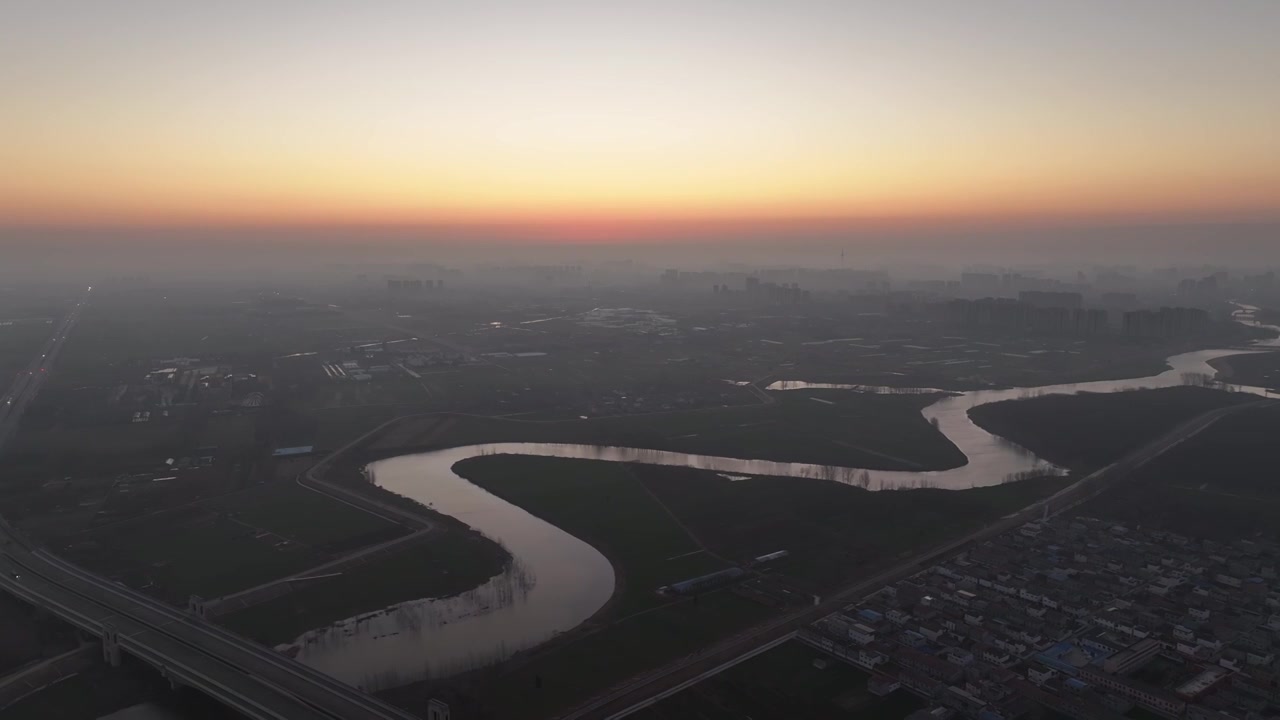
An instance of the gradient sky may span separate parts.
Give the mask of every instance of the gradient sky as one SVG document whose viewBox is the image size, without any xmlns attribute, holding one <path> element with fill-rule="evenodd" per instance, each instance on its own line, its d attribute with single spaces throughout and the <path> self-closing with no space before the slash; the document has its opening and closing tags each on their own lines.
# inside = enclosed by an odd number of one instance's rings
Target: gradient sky
<svg viewBox="0 0 1280 720">
<path fill-rule="evenodd" d="M 1019 219 L 1276 217 L 1280 212 L 1280 0 L 875 0 L 730 0 L 568 1 L 244 2 L 0 0 L 0 225 L 485 224 L 574 232 L 626 225 L 857 222 L 887 219 L 926 222 L 955 217 Z"/>
</svg>

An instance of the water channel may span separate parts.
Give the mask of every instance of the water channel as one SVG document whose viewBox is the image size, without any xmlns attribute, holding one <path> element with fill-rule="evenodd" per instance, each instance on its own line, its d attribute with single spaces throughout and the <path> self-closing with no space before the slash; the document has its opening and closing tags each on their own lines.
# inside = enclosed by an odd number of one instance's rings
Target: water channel
<svg viewBox="0 0 1280 720">
<path fill-rule="evenodd" d="M 1024 449 L 984 431 L 969 419 L 968 410 L 977 405 L 1044 394 L 1089 392 L 1104 393 L 1182 385 L 1199 378 L 1212 378 L 1216 372 L 1208 363 L 1216 358 L 1280 347 L 1280 337 L 1245 348 L 1202 350 L 1169 357 L 1167 371 L 1144 378 L 966 392 L 948 395 L 922 410 L 924 415 L 967 456 L 968 464 L 949 470 L 925 472 L 879 471 L 796 463 L 741 459 L 632 448 L 540 443 L 500 443 L 466 446 L 376 461 L 368 469 L 376 484 L 460 520 L 505 547 L 515 559 L 511 567 L 476 589 L 452 598 L 413 600 L 306 633 L 294 643 L 299 660 L 353 685 L 373 691 L 486 666 L 541 643 L 584 622 L 607 602 L 614 591 L 614 570 L 605 557 L 585 542 L 453 474 L 452 467 L 461 460 L 484 455 L 513 454 L 693 467 L 729 474 L 817 478 L 852 483 L 874 490 L 922 486 L 957 489 L 997 484 L 1024 472 L 1057 470 Z M 904 389 L 781 381 L 768 387 L 776 391 L 809 388 L 840 389 L 859 392 L 900 392 Z M 1231 386 L 1231 390 L 1267 395 L 1265 388 Z M 1241 306 L 1240 321 L 1252 324 L 1251 307 Z"/>
</svg>

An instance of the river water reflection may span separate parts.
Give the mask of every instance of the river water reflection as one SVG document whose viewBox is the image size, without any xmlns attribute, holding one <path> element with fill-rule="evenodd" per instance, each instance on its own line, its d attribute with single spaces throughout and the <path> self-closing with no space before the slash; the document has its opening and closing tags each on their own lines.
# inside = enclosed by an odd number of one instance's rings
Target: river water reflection
<svg viewBox="0 0 1280 720">
<path fill-rule="evenodd" d="M 593 547 L 455 475 L 450 469 L 456 462 L 477 455 L 476 447 L 462 447 L 421 455 L 410 455 L 379 461 L 369 467 L 376 484 L 458 519 L 506 547 L 515 559 L 513 565 L 475 590 L 450 598 L 411 601 L 307 633 L 297 641 L 298 659 L 346 682 L 368 690 L 387 689 L 430 677 L 441 677 L 490 664 L 551 638 L 554 634 L 575 627 L 601 607 L 613 593 L 614 573 L 611 564 Z"/>
<path fill-rule="evenodd" d="M 949 395 L 922 411 L 969 459 L 963 467 L 933 472 L 878 471 L 809 464 L 740 459 L 631 448 L 539 443 L 495 443 L 454 448 L 382 460 L 369 466 L 370 477 L 380 486 L 461 520 L 508 549 L 516 560 L 512 566 L 473 591 L 452 598 L 411 601 L 304 634 L 295 644 L 299 660 L 368 691 L 390 688 L 431 677 L 442 677 L 496 662 L 574 628 L 600 609 L 613 593 L 615 578 L 611 564 L 590 545 L 473 485 L 451 471 L 458 461 L 483 455 L 514 454 L 694 467 L 734 475 L 765 475 L 814 478 L 850 483 L 873 490 L 922 486 L 959 489 L 997 484 L 1022 472 L 1057 470 L 1026 450 L 982 430 L 969 419 L 968 410 L 977 405 L 1044 394 L 1090 392 L 1102 393 L 1175 386 L 1216 374 L 1209 360 L 1258 350 L 1222 349 L 1191 352 L 1168 358 L 1169 370 L 1146 378 L 967 392 Z M 902 392 L 883 388 L 782 381 L 767 388 L 778 391 L 807 388 L 844 389 L 860 392 Z M 1233 390 L 1265 395 L 1264 389 L 1232 386 Z M 1276 347 L 1280 339 L 1257 343 L 1256 348 Z"/>
</svg>

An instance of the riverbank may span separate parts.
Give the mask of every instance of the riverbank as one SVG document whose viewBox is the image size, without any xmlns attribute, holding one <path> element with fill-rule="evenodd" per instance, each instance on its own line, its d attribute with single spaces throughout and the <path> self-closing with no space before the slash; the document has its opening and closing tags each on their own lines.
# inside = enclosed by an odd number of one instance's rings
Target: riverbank
<svg viewBox="0 0 1280 720">
<path fill-rule="evenodd" d="M 1218 372 L 1218 379 L 1224 383 L 1263 387 L 1280 393 L 1280 353 L 1255 353 L 1229 356 L 1214 360 L 1211 364 Z"/>
<path fill-rule="evenodd" d="M 477 535 L 458 532 L 429 533 L 409 546 L 387 555 L 373 557 L 366 563 L 308 581 L 303 588 L 233 613 L 218 621 L 226 627 L 268 645 L 291 642 L 308 631 L 328 625 L 336 618 L 354 617 L 379 611 L 409 598 L 445 598 L 459 595 L 481 585 L 507 568 L 511 558 L 501 547 Z"/>
</svg>

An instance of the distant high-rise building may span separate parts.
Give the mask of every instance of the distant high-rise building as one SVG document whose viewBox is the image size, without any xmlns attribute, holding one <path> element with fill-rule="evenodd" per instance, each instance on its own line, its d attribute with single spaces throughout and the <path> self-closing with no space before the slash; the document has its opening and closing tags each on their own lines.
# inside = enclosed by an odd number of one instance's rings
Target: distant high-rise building
<svg viewBox="0 0 1280 720">
<path fill-rule="evenodd" d="M 1119 309 L 1129 309 L 1138 306 L 1138 299 L 1136 294 L 1131 292 L 1106 292 L 1101 297 L 1101 303 L 1107 307 Z"/>
<path fill-rule="evenodd" d="M 1035 307 L 1042 307 L 1046 308 L 1055 307 L 1072 309 L 1081 307 L 1083 302 L 1082 294 L 1075 292 L 1026 291 L 1020 291 L 1019 300 Z"/>
<path fill-rule="evenodd" d="M 1021 301 L 1004 298 L 984 298 L 979 300 L 958 299 L 947 302 L 947 315 L 949 320 L 966 326 L 1013 332 L 1032 332 L 1071 335 L 1095 335 L 1110 332 L 1107 310 L 1060 307 L 1038 307 Z"/>
<path fill-rule="evenodd" d="M 961 274 L 961 287 L 967 290 L 990 291 L 997 290 L 1000 286 L 1000 276 L 993 273 L 965 272 Z"/>
<path fill-rule="evenodd" d="M 1072 311 L 1072 331 L 1078 335 L 1090 336 L 1104 334 L 1110 330 L 1108 312 L 1103 309 L 1087 309 L 1077 308 Z"/>
<path fill-rule="evenodd" d="M 1197 308 L 1175 307 L 1163 307 L 1158 310 L 1142 310 L 1126 312 L 1123 317 L 1123 331 L 1128 336 L 1142 338 L 1166 338 L 1192 334 L 1201 330 L 1208 326 L 1210 319 L 1207 311 Z"/>
</svg>

